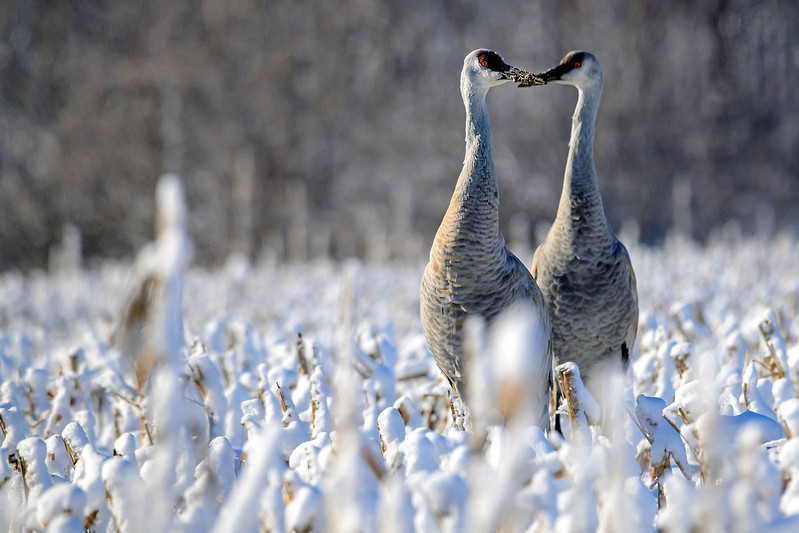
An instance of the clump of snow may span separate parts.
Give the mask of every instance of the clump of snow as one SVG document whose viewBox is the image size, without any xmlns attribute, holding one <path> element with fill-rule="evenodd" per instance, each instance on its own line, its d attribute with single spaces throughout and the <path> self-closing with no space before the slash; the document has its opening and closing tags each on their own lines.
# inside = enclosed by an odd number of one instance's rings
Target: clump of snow
<svg viewBox="0 0 799 533">
<path fill-rule="evenodd" d="M 131 533 L 144 530 L 150 527 L 162 526 L 157 517 L 152 515 L 148 506 L 146 489 L 135 464 L 123 458 L 113 457 L 103 463 L 101 472 L 101 476 L 107 497 L 107 504 L 113 525 L 122 532 Z"/>
<path fill-rule="evenodd" d="M 55 434 L 46 439 L 47 454 L 46 458 L 48 470 L 51 475 L 60 477 L 66 480 L 71 480 L 74 469 L 73 457 L 68 446 L 69 446 L 61 435 Z"/>
<path fill-rule="evenodd" d="M 786 436 L 789 438 L 799 437 L 799 398 L 793 398 L 780 404 L 779 409 L 779 418 L 785 430 Z"/>
<path fill-rule="evenodd" d="M 59 518 L 63 520 L 68 519 L 70 523 L 69 528 L 73 527 L 72 523 L 82 526 L 87 500 L 85 493 L 75 485 L 63 483 L 53 486 L 41 495 L 36 502 L 36 522 L 49 530 L 54 528 L 54 522 Z M 66 524 L 61 524 L 58 528 L 63 528 Z"/>
<path fill-rule="evenodd" d="M 404 421 L 399 411 L 393 407 L 387 407 L 378 417 L 376 424 L 379 432 L 381 447 L 387 465 L 390 469 L 396 464 L 400 454 L 400 447 L 404 441 L 406 431 Z"/>
<path fill-rule="evenodd" d="M 34 501 L 52 486 L 53 482 L 49 473 L 46 463 L 47 447 L 44 441 L 36 437 L 28 437 L 19 442 L 17 448 L 17 452 L 24 471 L 25 498 L 30 501 Z"/>
</svg>

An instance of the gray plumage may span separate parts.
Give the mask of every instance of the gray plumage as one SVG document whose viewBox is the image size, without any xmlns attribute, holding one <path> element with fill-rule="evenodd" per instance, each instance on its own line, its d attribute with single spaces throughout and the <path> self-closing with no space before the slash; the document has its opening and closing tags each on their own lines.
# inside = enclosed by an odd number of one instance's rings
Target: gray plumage
<svg viewBox="0 0 799 533">
<path fill-rule="evenodd" d="M 572 85 L 578 88 L 578 100 L 573 120 L 571 137 L 562 193 L 556 218 L 545 240 L 535 252 L 531 270 L 547 301 L 552 327 L 552 343 L 556 362 L 575 361 L 585 377 L 599 363 L 620 358 L 625 367 L 637 335 L 638 303 L 635 275 L 626 248 L 616 237 L 606 218 L 598 186 L 593 157 L 594 126 L 602 89 L 602 72 L 594 56 L 586 52 L 570 52 L 558 66 L 540 75 L 546 81 Z"/>
<path fill-rule="evenodd" d="M 499 55 L 488 50 L 476 50 L 465 58 L 461 79 L 461 91 L 466 109 L 466 154 L 463 167 L 447 210 L 430 250 L 430 258 L 421 280 L 420 309 L 426 343 L 437 364 L 459 396 L 463 396 L 468 369 L 464 369 L 462 328 L 467 316 L 478 315 L 490 322 L 503 311 L 520 302 L 529 302 L 543 330 L 542 363 L 540 380 L 548 381 L 551 364 L 549 345 L 549 322 L 543 297 L 532 276 L 521 261 L 507 249 L 498 224 L 499 194 L 492 153 L 490 128 L 485 98 L 489 88 L 510 81 L 520 81 L 520 76 L 528 74 L 506 65 Z"/>
</svg>

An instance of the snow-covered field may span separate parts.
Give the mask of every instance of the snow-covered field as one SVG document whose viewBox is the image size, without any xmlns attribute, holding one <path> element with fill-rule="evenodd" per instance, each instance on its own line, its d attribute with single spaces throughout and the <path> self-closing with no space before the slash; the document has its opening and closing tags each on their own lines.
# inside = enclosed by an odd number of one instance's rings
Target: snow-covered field
<svg viewBox="0 0 799 533">
<path fill-rule="evenodd" d="M 236 258 L 214 272 L 188 267 L 179 188 L 166 180 L 159 191 L 160 213 L 158 241 L 140 253 L 135 265 L 106 262 L 84 270 L 64 266 L 50 273 L 0 274 L 0 529 L 15 531 L 587 531 L 799 531 L 799 242 L 790 236 L 766 240 L 719 234 L 705 248 L 675 237 L 656 249 L 629 245 L 638 280 L 641 316 L 635 356 L 627 377 L 607 388 L 624 393 L 605 399 L 602 430 L 597 409 L 578 382 L 571 423 L 564 418 L 565 436 L 546 433 L 517 419 L 501 426 L 491 414 L 493 385 L 487 378 L 484 398 L 476 398 L 469 431 L 452 427 L 447 388 L 424 346 L 418 314 L 418 286 L 424 259 L 405 264 L 313 263 L 286 265 L 265 260 L 254 266 Z M 513 350 L 501 336 L 484 335 L 475 327 L 473 343 L 484 358 Z"/>
</svg>

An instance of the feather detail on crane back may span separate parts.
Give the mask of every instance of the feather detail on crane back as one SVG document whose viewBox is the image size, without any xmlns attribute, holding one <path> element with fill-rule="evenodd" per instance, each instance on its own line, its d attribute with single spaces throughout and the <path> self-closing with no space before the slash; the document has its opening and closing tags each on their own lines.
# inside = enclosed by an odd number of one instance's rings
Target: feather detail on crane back
<svg viewBox="0 0 799 533">
<path fill-rule="evenodd" d="M 594 126 L 602 88 L 602 75 L 597 60 L 588 52 L 571 52 L 554 68 L 540 75 L 546 81 L 574 85 L 578 90 L 578 100 L 573 119 L 571 137 L 562 193 L 556 218 L 545 240 L 535 252 L 531 270 L 547 301 L 552 327 L 552 343 L 556 362 L 575 361 L 585 377 L 599 363 L 619 358 L 626 368 L 636 338 L 638 314 L 638 301 L 635 277 L 627 250 L 614 234 L 606 218 L 596 176 L 593 155 Z"/>
<path fill-rule="evenodd" d="M 466 110 L 466 154 L 463 167 L 444 218 L 435 236 L 421 282 L 420 309 L 426 343 L 436 362 L 458 396 L 464 396 L 469 370 L 463 366 L 463 325 L 468 316 L 479 316 L 490 322 L 503 311 L 521 302 L 528 302 L 543 331 L 541 381 L 546 392 L 551 365 L 551 352 L 549 344 L 549 322 L 543 297 L 532 276 L 521 261 L 506 248 L 504 239 L 499 229 L 499 194 L 492 153 L 490 128 L 485 100 L 489 88 L 504 82 L 509 78 L 493 75 L 491 69 L 480 68 L 484 55 L 495 52 L 479 50 L 467 55 L 461 79 L 461 90 Z"/>
</svg>

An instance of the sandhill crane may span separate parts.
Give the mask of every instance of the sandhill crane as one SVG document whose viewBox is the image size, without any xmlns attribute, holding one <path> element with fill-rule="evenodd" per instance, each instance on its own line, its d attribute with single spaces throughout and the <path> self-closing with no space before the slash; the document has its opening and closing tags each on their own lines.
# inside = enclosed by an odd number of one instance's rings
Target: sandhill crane
<svg viewBox="0 0 799 533">
<path fill-rule="evenodd" d="M 506 64 L 497 52 L 481 49 L 469 53 L 464 61 L 460 85 L 466 112 L 466 153 L 464 163 L 448 208 L 432 244 L 429 261 L 423 273 L 420 291 L 420 310 L 426 343 L 437 364 L 450 383 L 456 396 L 463 397 L 468 370 L 464 368 L 462 326 L 469 315 L 479 315 L 489 322 L 503 311 L 520 302 L 528 302 L 542 330 L 542 346 L 536 347 L 541 355 L 541 371 L 538 383 L 529 384 L 547 394 L 551 360 L 549 344 L 549 321 L 543 297 L 532 276 L 520 260 L 507 249 L 498 224 L 499 194 L 492 153 L 490 125 L 486 105 L 486 96 L 489 88 L 510 81 L 530 80 L 532 75 Z"/>
<path fill-rule="evenodd" d="M 571 136 L 562 192 L 556 218 L 545 240 L 535 252 L 531 270 L 547 301 L 551 320 L 553 350 L 556 361 L 563 362 L 567 360 L 576 362 L 584 376 L 591 377 L 591 369 L 603 362 L 619 360 L 627 367 L 637 331 L 638 301 L 635 276 L 627 250 L 617 238 L 605 216 L 593 159 L 593 145 L 595 121 L 603 84 L 602 73 L 597 59 L 589 52 L 569 52 L 559 65 L 538 76 L 546 81 L 576 86 L 578 99 L 573 118 Z"/>
</svg>

